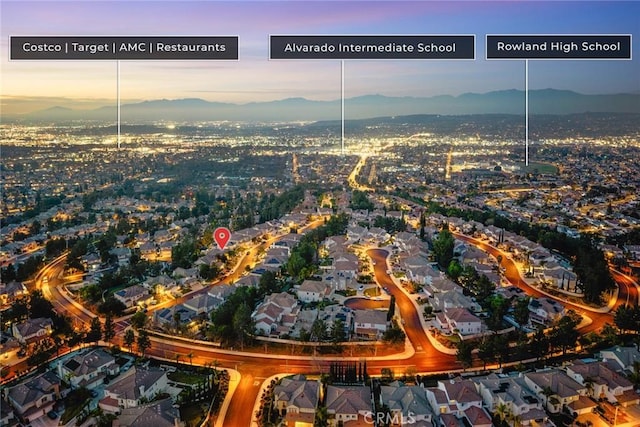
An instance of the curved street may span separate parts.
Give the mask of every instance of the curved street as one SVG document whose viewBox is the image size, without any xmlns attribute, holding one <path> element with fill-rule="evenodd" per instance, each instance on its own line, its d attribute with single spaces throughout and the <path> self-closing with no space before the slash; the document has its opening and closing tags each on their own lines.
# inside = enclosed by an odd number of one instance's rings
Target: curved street
<svg viewBox="0 0 640 427">
<path fill-rule="evenodd" d="M 296 356 L 277 354 L 249 353 L 221 349 L 213 345 L 203 345 L 182 339 L 151 336 L 151 346 L 146 355 L 173 361 L 178 357 L 183 361 L 199 365 L 207 364 L 223 368 L 235 369 L 241 373 L 241 379 L 231 399 L 225 418 L 225 424 L 242 425 L 251 425 L 253 414 L 246 408 L 252 408 L 257 398 L 264 380 L 279 372 L 285 374 L 297 373 L 316 374 L 328 372 L 331 361 L 346 360 L 340 356 L 324 357 Z M 390 368 L 396 375 L 404 373 L 409 367 L 418 372 L 448 372 L 461 368 L 455 357 L 438 351 L 431 343 L 422 325 L 419 313 L 411 300 L 395 283 L 388 273 L 387 260 L 389 253 L 383 249 L 371 249 L 367 252 L 373 262 L 375 277 L 378 284 L 394 296 L 408 340 L 413 350 L 391 356 L 367 357 L 367 366 L 370 374 L 379 374 L 382 368 Z M 62 280 L 59 276 L 64 264 L 64 257 L 60 257 L 41 270 L 36 279 L 37 285 L 42 288 L 45 296 L 53 302 L 55 308 L 71 316 L 77 324 L 89 324 L 94 315 L 64 294 L 60 287 Z M 520 287 L 533 296 L 542 296 L 539 290 L 527 284 L 521 277 L 516 264 L 498 249 L 471 237 L 455 234 L 456 238 L 473 244 L 493 255 L 503 255 L 502 265 L 505 269 L 505 277 L 513 284 Z M 637 303 L 638 295 L 635 283 L 629 277 L 618 272 L 613 274 L 620 287 L 616 305 Z M 612 314 L 595 311 L 591 311 L 587 314 L 593 319 L 592 323 L 580 331 L 584 333 L 595 330 L 612 321 Z M 259 247 L 255 247 L 243 256 L 234 272 L 240 272 L 255 259 Z M 584 307 L 566 303 L 567 306 L 580 312 L 585 311 Z M 220 282 L 229 284 L 229 276 Z M 122 346 L 121 335 L 115 341 Z M 126 323 L 120 322 L 119 327 L 126 328 Z"/>
</svg>

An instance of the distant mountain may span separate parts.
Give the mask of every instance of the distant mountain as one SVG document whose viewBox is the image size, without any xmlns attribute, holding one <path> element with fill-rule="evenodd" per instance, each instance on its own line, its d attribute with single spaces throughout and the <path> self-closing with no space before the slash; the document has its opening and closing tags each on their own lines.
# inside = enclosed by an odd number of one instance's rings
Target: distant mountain
<svg viewBox="0 0 640 427">
<path fill-rule="evenodd" d="M 169 100 L 153 100 L 121 106 L 121 120 L 126 123 L 152 122 L 161 120 L 182 122 L 205 121 L 216 121 L 277 122 L 334 120 L 340 118 L 340 100 L 326 101 L 317 101 L 300 98 L 290 98 L 276 101 L 239 104 L 212 102 L 196 98 Z M 360 119 L 373 117 L 424 114 L 458 115 L 477 114 L 525 114 L 525 93 L 519 90 L 506 90 L 483 93 L 466 93 L 458 96 L 410 97 L 390 97 L 379 95 L 368 95 L 345 99 L 345 118 L 350 119 Z M 565 90 L 545 89 L 529 91 L 529 110 L 531 114 L 571 114 L 587 112 L 640 113 L 640 94 L 587 95 Z M 117 116 L 117 106 L 107 106 L 91 110 L 77 110 L 55 107 L 19 116 L 3 117 L 7 120 L 16 119 L 31 121 L 68 121 L 81 120 L 114 121 Z"/>
</svg>

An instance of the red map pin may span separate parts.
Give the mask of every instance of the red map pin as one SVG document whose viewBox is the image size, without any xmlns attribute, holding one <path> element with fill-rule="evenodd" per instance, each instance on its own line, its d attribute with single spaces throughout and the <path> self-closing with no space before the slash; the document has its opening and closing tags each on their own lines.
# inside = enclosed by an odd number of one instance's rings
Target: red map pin
<svg viewBox="0 0 640 427">
<path fill-rule="evenodd" d="M 229 241 L 231 236 L 231 233 L 229 229 L 225 227 L 219 227 L 214 230 L 213 237 L 220 249 L 220 250 L 224 250 L 225 247 Z"/>
</svg>

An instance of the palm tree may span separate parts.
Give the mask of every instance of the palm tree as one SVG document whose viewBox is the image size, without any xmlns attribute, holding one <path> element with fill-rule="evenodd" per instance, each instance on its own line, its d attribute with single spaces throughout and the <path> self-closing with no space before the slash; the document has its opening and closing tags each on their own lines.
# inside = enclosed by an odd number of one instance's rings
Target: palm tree
<svg viewBox="0 0 640 427">
<path fill-rule="evenodd" d="M 494 416 L 496 416 L 503 424 L 507 416 L 507 415 L 510 411 L 509 407 L 503 402 L 502 402 L 495 406 L 494 411 Z"/>
<path fill-rule="evenodd" d="M 192 350 L 187 356 L 188 356 L 190 361 L 190 365 L 193 365 L 192 360 L 194 356 L 194 354 Z"/>
<path fill-rule="evenodd" d="M 596 397 L 594 395 L 594 384 L 595 382 L 593 378 L 588 376 L 589 377 L 584 378 L 584 384 L 586 387 L 588 391 L 588 395 L 592 397 Z"/>
</svg>

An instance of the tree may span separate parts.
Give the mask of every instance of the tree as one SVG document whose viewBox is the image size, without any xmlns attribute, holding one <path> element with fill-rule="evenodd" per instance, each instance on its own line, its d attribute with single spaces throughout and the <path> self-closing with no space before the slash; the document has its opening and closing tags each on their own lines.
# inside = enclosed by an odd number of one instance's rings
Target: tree
<svg viewBox="0 0 640 427">
<path fill-rule="evenodd" d="M 553 329 L 551 333 L 551 344 L 555 347 L 561 348 L 563 355 L 566 354 L 566 350 L 571 347 L 574 347 L 577 341 L 579 334 L 577 327 L 581 319 L 579 315 L 572 310 L 570 310 L 567 315 L 562 317 L 558 322 L 558 323 Z"/>
<path fill-rule="evenodd" d="M 503 424 L 507 418 L 510 411 L 509 407 L 504 403 L 500 402 L 502 403 L 497 404 L 494 409 L 494 414 Z"/>
<path fill-rule="evenodd" d="M 145 327 L 147 321 L 147 317 L 146 313 L 143 312 L 145 311 L 137 311 L 131 318 L 131 324 L 135 330 L 141 329 Z"/>
<path fill-rule="evenodd" d="M 236 336 L 236 338 L 239 342 L 242 348 L 243 348 L 246 336 L 252 332 L 252 326 L 251 311 L 249 307 L 245 302 L 238 307 L 233 316 L 232 321 L 232 326 Z"/>
<path fill-rule="evenodd" d="M 136 341 L 137 347 L 143 357 L 148 349 L 151 345 L 150 339 L 147 331 L 145 330 L 140 330 Z"/>
<path fill-rule="evenodd" d="M 549 338 L 545 335 L 543 327 L 538 327 L 535 332 L 530 341 L 530 351 L 532 355 L 536 357 L 537 360 L 546 356 L 549 350 L 550 343 Z"/>
<path fill-rule="evenodd" d="M 111 315 L 107 314 L 103 328 L 103 335 L 104 341 L 109 342 L 115 335 L 113 319 Z"/>
<path fill-rule="evenodd" d="M 453 258 L 453 252 L 455 243 L 453 236 L 449 230 L 447 225 L 444 226 L 433 243 L 433 252 L 436 261 L 442 269 L 446 270 Z"/>
<path fill-rule="evenodd" d="M 529 318 L 530 312 L 528 307 L 529 305 L 529 298 L 528 297 L 524 298 L 519 298 L 517 301 L 513 311 L 514 320 L 520 325 L 521 329 L 529 323 Z"/>
<path fill-rule="evenodd" d="M 327 337 L 327 326 L 324 320 L 317 318 L 313 323 L 311 329 L 311 335 L 313 340 L 319 342 L 324 341 Z"/>
<path fill-rule="evenodd" d="M 387 315 L 387 321 L 391 321 L 393 318 L 395 314 L 395 310 L 396 300 L 394 295 L 391 295 L 389 307 Z"/>
<path fill-rule="evenodd" d="M 456 357 L 458 361 L 462 364 L 463 370 L 465 370 L 471 366 L 473 358 L 472 355 L 472 350 L 474 349 L 474 345 L 469 341 L 464 340 L 460 340 L 457 345 Z"/>
<path fill-rule="evenodd" d="M 493 344 L 493 340 L 489 339 L 485 337 L 481 342 L 478 348 L 478 356 L 483 363 L 483 369 L 487 369 L 486 368 L 487 363 L 495 361 L 496 357 L 495 348 Z"/>
<path fill-rule="evenodd" d="M 102 330 L 100 320 L 98 317 L 94 317 L 91 322 L 90 329 L 85 338 L 86 342 L 96 342 L 100 340 L 102 336 Z"/>
<path fill-rule="evenodd" d="M 342 342 L 346 340 L 345 325 L 343 320 L 339 319 L 335 319 L 331 327 L 331 331 L 330 333 L 332 341 L 336 343 Z"/>
<path fill-rule="evenodd" d="M 125 332 L 123 340 L 125 345 L 129 348 L 130 352 L 135 341 L 135 335 L 132 329 L 127 329 Z"/>
</svg>

